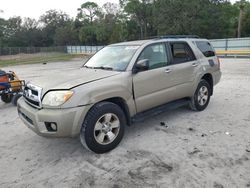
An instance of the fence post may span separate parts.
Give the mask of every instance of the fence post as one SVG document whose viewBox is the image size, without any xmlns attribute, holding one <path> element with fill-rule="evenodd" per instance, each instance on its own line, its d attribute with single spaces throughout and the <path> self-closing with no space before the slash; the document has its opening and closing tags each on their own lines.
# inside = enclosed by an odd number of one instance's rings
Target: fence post
<svg viewBox="0 0 250 188">
<path fill-rule="evenodd" d="M 229 50 L 228 49 L 228 38 L 224 39 L 226 40 L 225 43 L 225 51 Z M 225 54 L 225 58 L 226 57 L 229 55 Z"/>
<path fill-rule="evenodd" d="M 225 49 L 227 52 L 228 48 L 228 39 L 226 39 Z"/>
</svg>

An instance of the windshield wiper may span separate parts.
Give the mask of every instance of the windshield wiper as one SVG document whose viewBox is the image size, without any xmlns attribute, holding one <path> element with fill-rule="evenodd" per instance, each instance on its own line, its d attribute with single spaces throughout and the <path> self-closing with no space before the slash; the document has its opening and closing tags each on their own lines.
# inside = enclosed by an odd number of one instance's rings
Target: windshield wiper
<svg viewBox="0 0 250 188">
<path fill-rule="evenodd" d="M 111 67 L 99 66 L 101 67 L 93 67 L 93 69 L 98 69 L 109 70 L 113 70 L 113 68 Z"/>
<path fill-rule="evenodd" d="M 84 65 L 81 67 L 88 68 L 92 68 L 93 69 L 95 67 L 92 67 Z"/>
</svg>

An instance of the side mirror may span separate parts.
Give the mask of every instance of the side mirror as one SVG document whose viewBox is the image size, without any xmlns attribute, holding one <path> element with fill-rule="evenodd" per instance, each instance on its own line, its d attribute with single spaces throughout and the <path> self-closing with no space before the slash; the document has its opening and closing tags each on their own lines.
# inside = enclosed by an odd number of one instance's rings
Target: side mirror
<svg viewBox="0 0 250 188">
<path fill-rule="evenodd" d="M 149 68 L 149 60 L 147 59 L 141 59 L 143 60 L 139 60 L 135 65 L 135 67 L 134 67 L 132 72 L 135 74 L 139 72 L 148 70 Z"/>
</svg>

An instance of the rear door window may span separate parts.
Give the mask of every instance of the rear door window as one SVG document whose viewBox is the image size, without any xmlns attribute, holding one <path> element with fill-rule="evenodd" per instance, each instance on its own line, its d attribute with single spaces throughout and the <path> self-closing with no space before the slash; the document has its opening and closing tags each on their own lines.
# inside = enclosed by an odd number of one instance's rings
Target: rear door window
<svg viewBox="0 0 250 188">
<path fill-rule="evenodd" d="M 196 59 L 193 52 L 187 43 L 183 42 L 179 42 L 175 43 L 170 43 L 170 46 L 173 59 L 173 63 L 176 64 L 183 63 L 196 60 Z"/>
<path fill-rule="evenodd" d="M 197 41 L 196 44 L 198 48 L 203 54 L 205 57 L 211 57 L 215 56 L 215 52 L 213 48 L 209 42 L 205 41 Z"/>
</svg>

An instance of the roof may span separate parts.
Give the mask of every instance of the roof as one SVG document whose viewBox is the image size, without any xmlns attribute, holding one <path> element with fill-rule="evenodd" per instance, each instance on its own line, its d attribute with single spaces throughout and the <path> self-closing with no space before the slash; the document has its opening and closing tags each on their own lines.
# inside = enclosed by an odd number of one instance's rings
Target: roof
<svg viewBox="0 0 250 188">
<path fill-rule="evenodd" d="M 127 46 L 140 46 L 148 42 L 152 41 L 152 39 L 150 40 L 139 40 L 133 41 L 123 42 L 112 44 L 110 45 L 113 46 L 124 46 L 122 45 Z"/>
<path fill-rule="evenodd" d="M 151 39 L 143 40 L 138 40 L 134 41 L 122 42 L 109 45 L 112 46 L 140 46 L 146 43 L 152 42 L 155 41 L 161 41 L 165 42 L 170 41 L 201 41 L 208 40 L 206 39 L 199 38 L 194 36 L 195 37 L 189 36 L 191 37 L 186 36 L 186 35 L 182 37 L 181 35 L 176 35 L 178 36 L 164 36 L 156 37 Z"/>
</svg>

